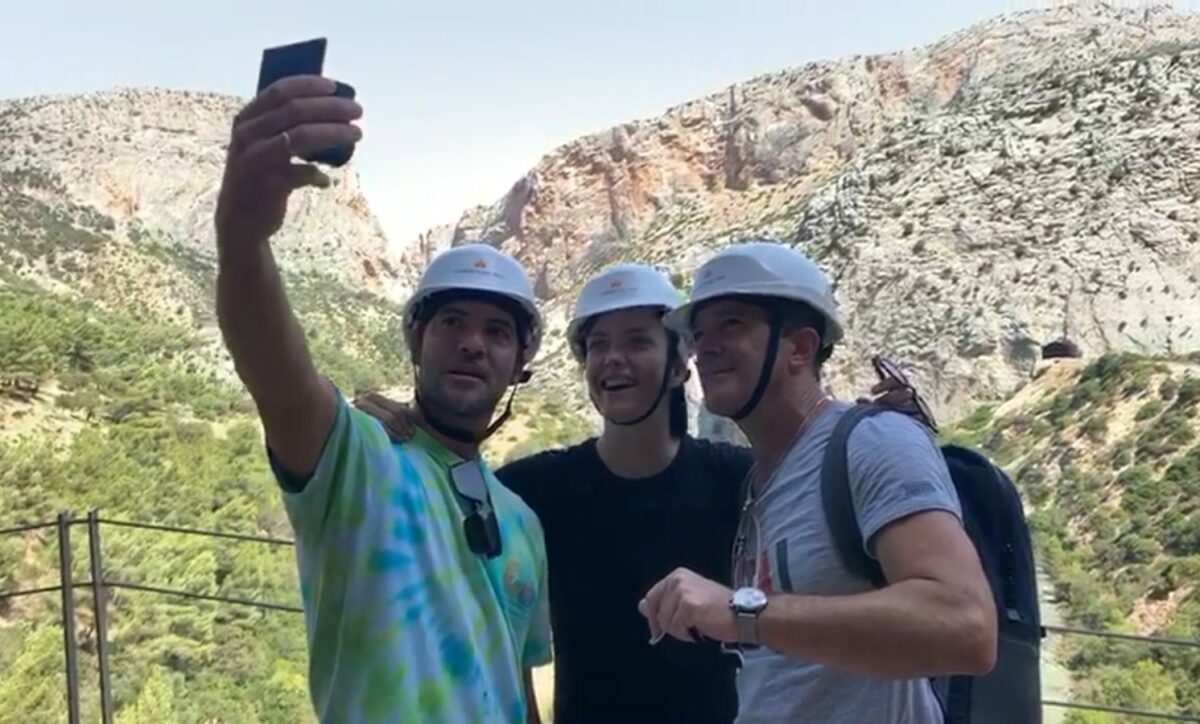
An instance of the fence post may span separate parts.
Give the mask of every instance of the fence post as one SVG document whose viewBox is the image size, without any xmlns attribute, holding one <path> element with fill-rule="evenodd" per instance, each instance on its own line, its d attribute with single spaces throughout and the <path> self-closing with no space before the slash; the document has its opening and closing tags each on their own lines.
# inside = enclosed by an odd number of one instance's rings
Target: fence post
<svg viewBox="0 0 1200 724">
<path fill-rule="evenodd" d="M 97 644 L 97 651 L 99 674 L 99 687 L 101 699 L 102 724 L 113 724 L 113 710 L 109 677 L 107 649 L 107 594 L 103 578 L 102 550 L 101 546 L 99 518 L 97 508 L 91 508 L 88 513 L 87 521 L 89 540 L 89 554 Z"/>
<path fill-rule="evenodd" d="M 70 534 L 71 514 L 66 511 L 60 511 L 57 517 L 62 603 L 62 623 L 64 634 L 65 666 L 69 724 L 80 724 L 80 709 L 77 662 L 78 656 L 75 623 L 72 576 L 72 556 L 70 542 Z"/>
</svg>

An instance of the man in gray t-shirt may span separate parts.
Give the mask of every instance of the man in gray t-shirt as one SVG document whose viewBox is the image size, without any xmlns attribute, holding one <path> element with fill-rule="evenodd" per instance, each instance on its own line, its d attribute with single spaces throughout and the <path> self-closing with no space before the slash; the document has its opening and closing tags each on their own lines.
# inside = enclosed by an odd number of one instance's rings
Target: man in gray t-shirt
<svg viewBox="0 0 1200 724">
<path fill-rule="evenodd" d="M 828 403 L 779 466 L 775 479 L 755 504 L 752 521 L 747 523 L 745 551 L 736 565 L 743 577 L 734 584 L 756 587 L 768 595 L 786 593 L 825 596 L 843 596 L 871 591 L 871 583 L 849 572 L 840 560 L 824 516 L 821 502 L 820 471 L 824 451 L 838 419 L 849 405 Z M 740 722 L 939 722 L 939 709 L 927 679 L 869 679 L 813 662 L 799 661 L 766 648 L 747 651 L 738 687 L 742 702 Z M 946 467 L 929 434 L 910 418 L 898 413 L 885 413 L 860 421 L 848 439 L 849 477 L 858 521 L 866 541 L 892 522 L 922 511 L 942 510 L 959 517 L 958 500 Z"/>
<path fill-rule="evenodd" d="M 884 413 L 862 420 L 848 439 L 848 470 L 853 502 L 868 554 L 879 560 L 888 584 L 879 590 L 843 566 L 825 519 L 820 490 L 821 461 L 836 423 L 850 406 L 829 400 L 823 392 L 819 369 L 843 334 L 827 279 L 813 263 L 793 250 L 775 243 L 748 243 L 727 247 L 697 270 L 690 301 L 668 320 L 694 340 L 707 409 L 734 419 L 750 441 L 755 460 L 733 557 L 734 590 L 681 568 L 650 589 L 639 606 L 653 637 L 667 634 L 684 641 L 703 636 L 741 648 L 745 666 L 738 677 L 739 724 L 802 722 L 924 724 L 942 721 L 940 710 L 927 679 L 932 676 L 985 673 L 994 665 L 997 627 L 994 603 L 976 551 L 963 530 L 958 498 L 942 455 L 928 430 L 904 414 Z"/>
</svg>

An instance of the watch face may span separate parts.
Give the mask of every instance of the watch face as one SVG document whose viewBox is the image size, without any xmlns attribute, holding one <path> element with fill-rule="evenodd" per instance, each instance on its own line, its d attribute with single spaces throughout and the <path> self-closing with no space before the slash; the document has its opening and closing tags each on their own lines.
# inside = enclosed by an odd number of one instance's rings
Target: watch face
<svg viewBox="0 0 1200 724">
<path fill-rule="evenodd" d="M 760 590 L 753 588 L 742 588 L 735 591 L 731 598 L 731 603 L 734 608 L 739 610 L 751 612 L 759 610 L 766 606 L 767 602 L 766 595 Z"/>
</svg>

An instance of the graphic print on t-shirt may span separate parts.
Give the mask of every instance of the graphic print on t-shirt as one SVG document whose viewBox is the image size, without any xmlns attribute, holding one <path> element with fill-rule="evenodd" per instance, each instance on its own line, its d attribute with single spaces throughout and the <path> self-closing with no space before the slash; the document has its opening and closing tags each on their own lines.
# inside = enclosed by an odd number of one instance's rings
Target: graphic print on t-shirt
<svg viewBox="0 0 1200 724">
<path fill-rule="evenodd" d="M 753 586 L 761 590 L 768 595 L 779 593 L 794 593 L 789 565 L 789 540 L 785 537 L 766 547 L 758 554 L 755 569 L 757 576 Z"/>
</svg>

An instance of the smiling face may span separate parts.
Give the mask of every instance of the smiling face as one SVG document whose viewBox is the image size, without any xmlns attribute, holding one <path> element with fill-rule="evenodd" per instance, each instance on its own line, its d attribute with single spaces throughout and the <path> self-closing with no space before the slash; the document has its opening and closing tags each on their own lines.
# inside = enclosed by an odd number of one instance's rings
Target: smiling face
<svg viewBox="0 0 1200 724">
<path fill-rule="evenodd" d="M 704 394 L 705 406 L 714 414 L 728 416 L 735 412 L 748 400 L 756 385 L 762 369 L 763 358 L 769 339 L 768 314 L 761 306 L 738 300 L 720 300 L 700 307 L 693 320 L 693 337 L 696 349 L 696 364 Z"/>
<path fill-rule="evenodd" d="M 423 326 L 421 333 L 419 389 L 421 404 L 434 414 L 448 422 L 458 422 L 472 430 L 486 425 L 506 387 L 512 384 L 520 366 L 521 348 L 516 322 L 512 314 L 500 305 L 478 300 L 451 300 L 442 304 Z"/>
<path fill-rule="evenodd" d="M 663 324 L 661 310 L 649 308 L 634 308 L 602 314 L 590 325 L 583 340 L 585 355 L 585 374 L 590 396 L 598 411 L 608 420 L 622 421 L 635 420 L 650 409 L 660 391 L 669 357 L 673 358 L 669 388 L 682 383 L 687 370 L 677 355 L 670 355 L 670 338 Z M 665 416 L 667 395 L 663 395 L 656 413 Z"/>
<path fill-rule="evenodd" d="M 717 299 L 698 308 L 692 323 L 697 369 L 703 389 L 707 409 L 716 415 L 729 416 L 739 411 L 751 398 L 761 375 L 770 337 L 770 319 L 768 311 L 760 305 L 739 298 Z M 762 400 L 783 399 L 787 387 L 799 384 L 819 384 L 815 364 L 821 340 L 812 327 L 788 323 L 783 326 L 777 354 L 772 364 L 771 379 Z"/>
</svg>

